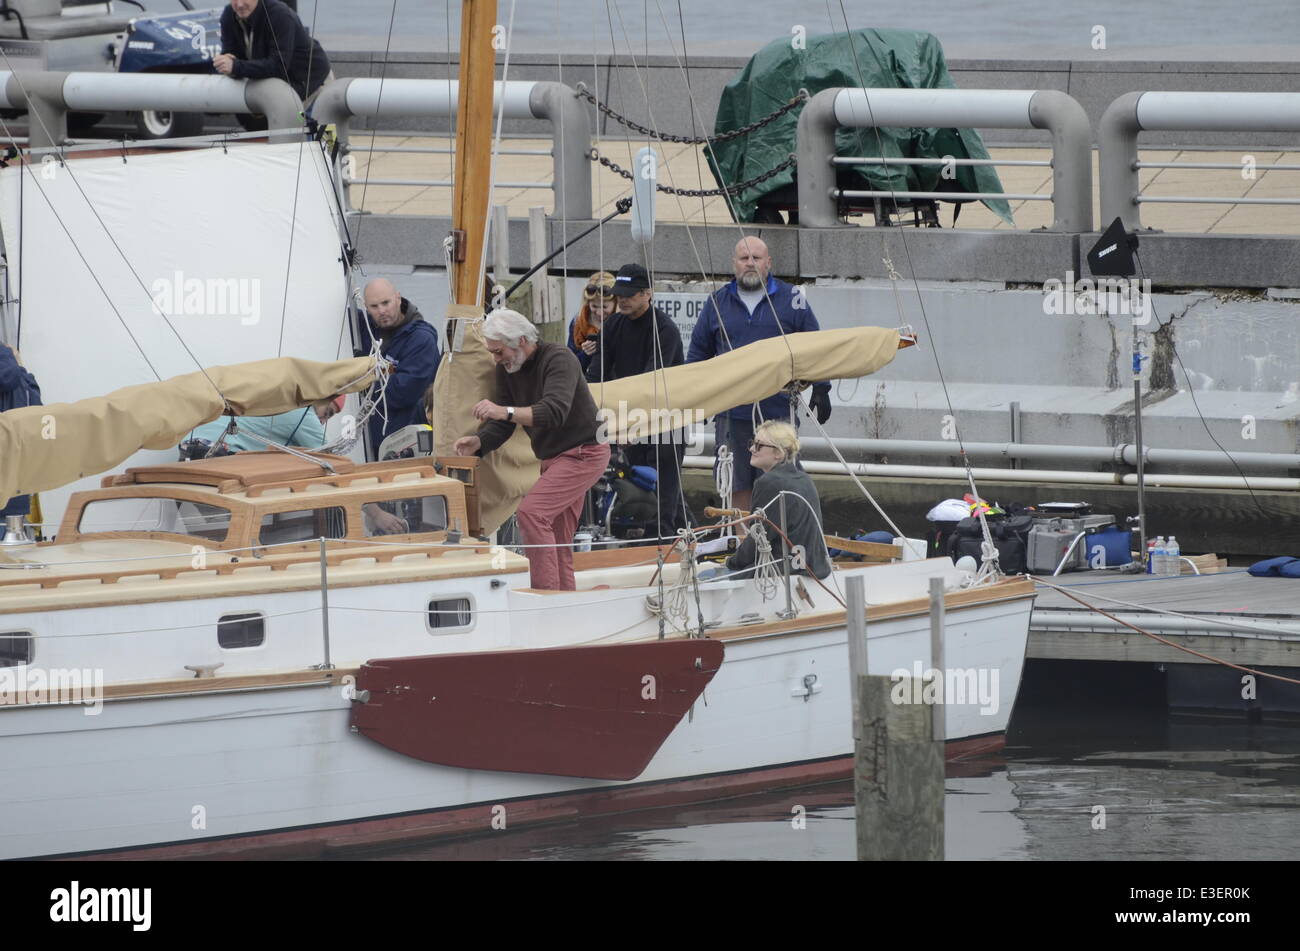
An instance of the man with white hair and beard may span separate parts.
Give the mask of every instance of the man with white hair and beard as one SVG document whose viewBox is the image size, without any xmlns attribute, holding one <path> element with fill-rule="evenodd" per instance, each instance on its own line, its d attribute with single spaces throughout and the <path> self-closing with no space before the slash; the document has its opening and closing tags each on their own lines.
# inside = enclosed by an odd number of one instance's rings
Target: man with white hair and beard
<svg viewBox="0 0 1300 951">
<path fill-rule="evenodd" d="M 757 237 L 745 237 L 737 243 L 733 257 L 734 280 L 712 294 L 704 306 L 693 331 L 686 359 L 687 363 L 701 361 L 757 341 L 787 334 L 821 329 L 801 290 L 770 276 L 771 260 L 767 245 Z M 780 392 L 753 404 L 738 405 L 715 416 L 715 448 L 729 445 L 733 461 L 732 502 L 735 507 L 748 510 L 752 500 L 752 486 L 760 472 L 749 464 L 749 444 L 753 441 L 755 421 L 789 421 L 789 402 Z M 809 403 L 821 424 L 830 417 L 829 382 L 815 383 Z"/>
<path fill-rule="evenodd" d="M 587 492 L 607 469 L 610 455 L 609 445 L 598 442 L 597 409 L 575 355 L 564 345 L 539 341 L 537 327 L 516 311 L 497 309 L 488 315 L 482 327 L 487 349 L 496 364 L 493 397 L 477 402 L 472 413 L 482 424 L 476 434 L 459 438 L 453 447 L 456 455 L 485 455 L 506 443 L 517 425 L 522 425 L 542 466 L 539 480 L 527 493 L 516 513 L 530 566 L 531 586 L 536 589 L 575 590 L 571 547 Z"/>
</svg>

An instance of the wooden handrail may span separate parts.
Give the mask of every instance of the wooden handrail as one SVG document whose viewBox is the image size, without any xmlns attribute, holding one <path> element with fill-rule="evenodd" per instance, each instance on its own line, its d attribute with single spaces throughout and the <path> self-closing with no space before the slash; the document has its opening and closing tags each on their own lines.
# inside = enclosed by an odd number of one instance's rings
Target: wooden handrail
<svg viewBox="0 0 1300 951">
<path fill-rule="evenodd" d="M 47 569 L 33 569 L 0 574 L 0 587 L 39 584 L 41 589 L 53 589 L 65 583 L 98 580 L 103 584 L 113 584 L 121 580 L 136 577 L 158 576 L 159 580 L 173 580 L 184 573 L 213 571 L 217 576 L 231 576 L 242 569 L 268 567 L 274 572 L 285 571 L 295 564 L 319 564 L 319 550 L 313 550 L 246 558 L 210 564 L 198 570 L 188 564 L 167 567 L 151 566 L 108 572 L 88 572 L 79 574 L 42 577 L 39 572 Z M 407 545 L 387 545 L 372 547 L 338 548 L 327 552 L 326 565 L 337 567 L 347 560 L 361 558 L 374 558 L 377 563 L 385 564 L 402 555 L 423 554 L 427 558 L 438 558 L 450 551 L 471 551 L 476 554 L 491 554 L 491 546 L 486 544 L 466 545 L 451 547 L 424 547 L 446 541 L 444 532 L 441 539 L 423 543 L 418 542 Z M 172 557 L 185 560 L 190 555 L 178 554 Z M 219 556 L 224 553 L 217 551 L 211 554 Z"/>
</svg>

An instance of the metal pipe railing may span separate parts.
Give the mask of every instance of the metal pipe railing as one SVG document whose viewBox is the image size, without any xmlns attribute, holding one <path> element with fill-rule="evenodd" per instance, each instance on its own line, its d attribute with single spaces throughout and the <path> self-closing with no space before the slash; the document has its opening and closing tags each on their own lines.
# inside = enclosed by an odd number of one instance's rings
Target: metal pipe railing
<svg viewBox="0 0 1300 951">
<path fill-rule="evenodd" d="M 976 480 L 999 483 L 1033 483 L 1041 485 L 1086 485 L 1137 486 L 1137 475 L 1132 473 L 1071 471 L 1066 470 L 973 468 L 968 472 Z M 1145 477 L 1145 485 L 1205 489 L 1300 492 L 1300 479 L 1275 477 L 1160 474 L 1147 473 Z M 935 480 L 967 484 L 968 470 L 963 467 L 856 463 L 849 462 L 849 468 L 854 475 L 896 479 Z M 809 474 L 842 475 L 846 473 L 845 467 L 837 462 L 800 460 L 802 466 Z M 683 466 L 690 468 L 712 468 L 715 460 L 710 456 L 688 456 L 684 458 Z"/>
<path fill-rule="evenodd" d="M 1136 445 L 1124 443 L 1109 447 L 1078 446 L 1074 445 L 974 442 L 963 443 L 968 454 L 975 457 L 1036 461 L 1057 460 L 1069 462 L 1137 466 Z M 1214 450 L 1181 450 L 1148 447 L 1144 449 L 1143 457 L 1145 466 L 1216 466 L 1230 469 L 1236 466 L 1278 471 L 1300 469 L 1300 454 L 1257 452 L 1232 452 L 1230 458 L 1222 452 Z M 960 447 L 953 440 L 914 440 L 858 438 L 835 438 L 835 446 L 846 452 L 914 455 L 932 457 L 951 457 L 959 454 Z M 803 450 L 821 450 L 830 448 L 827 440 L 820 437 L 800 437 Z M 714 437 L 706 432 L 699 441 L 706 451 L 714 447 Z"/>
<path fill-rule="evenodd" d="M 592 216 L 591 191 L 592 174 L 588 155 L 591 136 L 589 116 L 571 87 L 555 82 L 499 81 L 494 84 L 494 113 L 500 108 L 505 119 L 546 119 L 552 123 L 554 216 L 587 220 Z M 341 140 L 347 141 L 349 119 L 358 116 L 451 118 L 456 114 L 459 83 L 454 80 L 348 78 L 326 84 L 313 106 L 313 115 L 319 122 L 336 124 Z"/>
<path fill-rule="evenodd" d="M 870 164 L 917 166 L 937 165 L 942 166 L 1018 166 L 1051 167 L 1051 160 L 1024 160 L 935 158 L 868 157 L 852 156 L 846 157 L 836 156 L 831 159 L 832 165 L 847 165 Z"/>
<path fill-rule="evenodd" d="M 1138 168 L 1158 166 L 1138 162 L 1137 139 L 1141 131 L 1300 132 L 1300 93 L 1234 92 L 1129 92 L 1110 103 L 1098 123 L 1099 177 L 1102 221 L 1120 218 L 1126 231 L 1141 229 L 1140 203 L 1160 201 L 1207 203 L 1271 204 L 1293 203 L 1284 199 L 1143 197 Z"/>
<path fill-rule="evenodd" d="M 34 149 L 61 146 L 67 139 L 67 112 L 72 111 L 108 112 L 150 109 L 266 115 L 270 129 L 302 128 L 302 102 L 288 84 L 278 79 L 236 80 L 221 76 L 151 73 L 123 74 L 99 72 L 22 72 L 0 71 L 0 108 L 25 109 L 29 112 L 29 146 Z M 271 135 L 272 142 L 284 136 Z"/>
<path fill-rule="evenodd" d="M 1053 190 L 1050 198 L 1054 206 L 1054 221 L 1048 230 L 1066 233 L 1084 233 L 1092 230 L 1091 132 L 1085 111 L 1072 97 L 1055 90 L 860 89 L 832 88 L 816 93 L 800 113 L 797 135 L 798 185 L 800 224 L 804 227 L 841 227 L 837 211 L 835 135 L 838 128 L 925 127 L 1041 128 L 1050 131 L 1052 139 Z M 1000 193 L 968 193 L 975 198 L 1008 198 L 1026 200 L 1023 196 L 1007 196 Z M 885 192 L 883 197 L 929 196 L 933 193 Z M 845 192 L 843 197 L 868 196 L 864 193 Z M 939 198 L 953 198 L 949 192 Z"/>
</svg>

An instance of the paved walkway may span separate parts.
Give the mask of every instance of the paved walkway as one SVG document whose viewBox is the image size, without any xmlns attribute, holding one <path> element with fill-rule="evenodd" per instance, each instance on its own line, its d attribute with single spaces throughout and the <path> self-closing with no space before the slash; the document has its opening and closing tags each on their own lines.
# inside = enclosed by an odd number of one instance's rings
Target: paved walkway
<svg viewBox="0 0 1300 951">
<path fill-rule="evenodd" d="M 1144 192 L 1153 196 L 1280 197 L 1300 199 L 1300 171 L 1258 171 L 1258 167 L 1276 163 L 1300 165 L 1300 152 L 1145 150 L 1139 154 L 1143 162 L 1231 163 L 1232 169 L 1144 169 L 1141 174 Z M 368 152 L 357 150 L 351 199 L 354 206 L 377 214 L 450 215 L 450 187 L 363 185 L 368 175 L 373 179 L 451 180 L 451 154 Z M 1300 208 L 1294 205 L 1169 204 L 1143 204 L 1143 225 L 1170 232 L 1236 234 L 1300 234 Z M 550 154 L 502 155 L 497 157 L 495 204 L 506 204 L 512 217 L 526 217 L 530 206 L 553 210 Z M 691 189 L 716 187 L 700 147 L 660 144 L 662 184 Z M 720 224 L 731 220 L 722 198 L 682 198 L 659 194 L 656 206 L 657 221 Z M 998 168 L 1004 191 L 1015 194 L 1050 194 L 1051 168 L 1010 166 Z M 598 165 L 593 176 L 593 206 L 599 216 L 613 209 L 614 201 L 630 192 L 630 183 Z M 450 147 L 451 139 L 415 136 L 370 136 L 363 132 L 352 136 L 356 147 Z M 1012 202 L 1016 230 L 1027 230 L 1051 224 L 1051 203 L 1046 201 Z M 1011 227 L 979 203 L 964 205 L 956 228 L 979 230 L 1007 230 Z M 632 156 L 645 142 L 609 139 L 599 142 L 601 153 L 625 168 L 632 167 Z M 1051 156 L 1049 150 L 1033 148 L 990 149 L 993 158 L 1043 160 Z M 550 139 L 508 139 L 502 148 L 550 152 Z M 1240 170 L 1246 154 L 1252 155 L 1257 169 L 1251 179 Z M 943 204 L 939 216 L 944 227 L 952 227 L 952 204 Z M 1094 152 L 1094 217 L 1098 223 L 1096 156 Z M 545 188 L 516 187 L 515 183 L 539 183 Z"/>
</svg>

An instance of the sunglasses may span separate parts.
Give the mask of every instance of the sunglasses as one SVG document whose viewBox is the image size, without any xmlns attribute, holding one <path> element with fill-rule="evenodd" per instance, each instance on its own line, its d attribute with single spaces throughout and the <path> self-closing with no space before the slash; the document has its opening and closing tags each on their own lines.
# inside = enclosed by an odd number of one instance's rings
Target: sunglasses
<svg viewBox="0 0 1300 951">
<path fill-rule="evenodd" d="M 775 451 L 780 451 L 779 447 L 773 445 L 751 440 L 748 447 L 750 452 L 754 452 L 764 448 L 772 449 Z"/>
<path fill-rule="evenodd" d="M 592 285 L 588 285 L 585 289 L 585 294 L 588 298 L 597 297 L 608 298 L 614 296 L 612 289 L 607 287 Z"/>
</svg>

